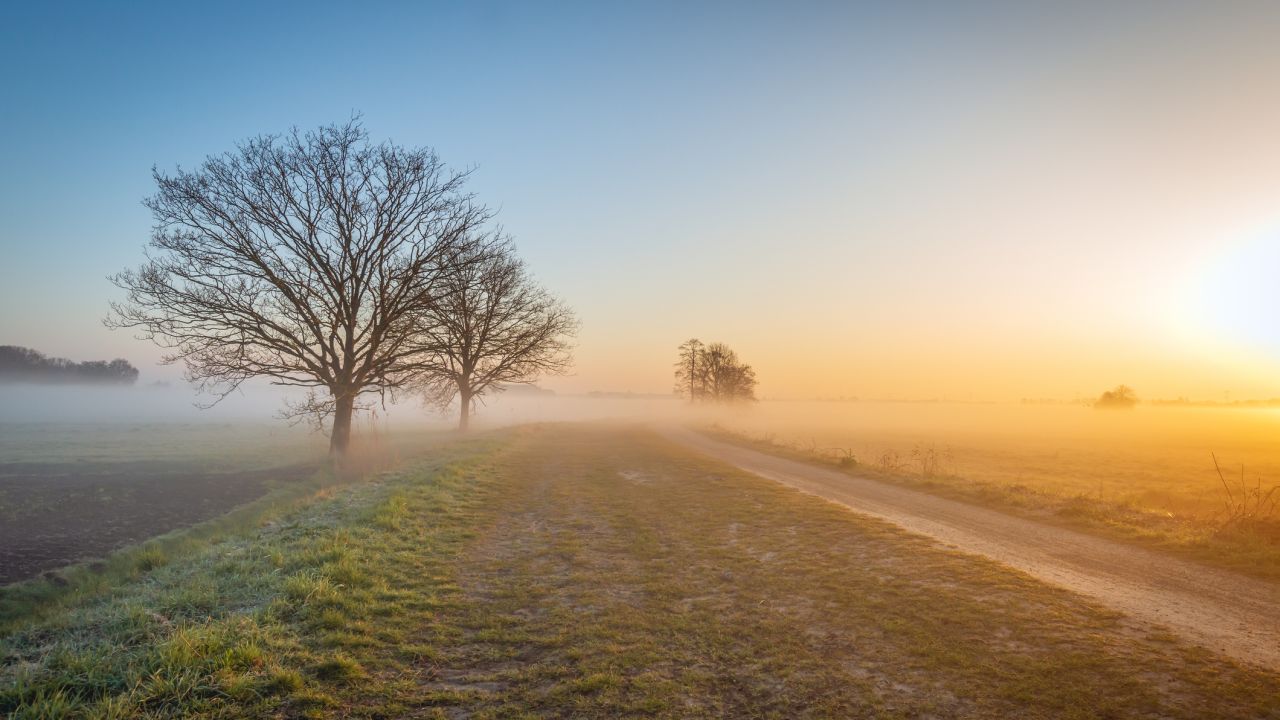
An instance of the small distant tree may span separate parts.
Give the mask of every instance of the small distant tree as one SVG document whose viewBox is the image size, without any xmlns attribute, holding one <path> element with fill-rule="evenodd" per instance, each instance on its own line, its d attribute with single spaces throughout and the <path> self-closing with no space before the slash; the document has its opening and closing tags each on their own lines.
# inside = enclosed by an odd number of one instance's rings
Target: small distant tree
<svg viewBox="0 0 1280 720">
<path fill-rule="evenodd" d="M 361 397 L 403 388 L 422 368 L 411 342 L 425 311 L 440 298 L 441 282 L 456 273 L 469 235 L 491 216 L 463 190 L 468 173 L 448 170 L 431 150 L 372 143 L 356 120 L 312 131 L 254 138 L 225 154 L 208 158 L 196 171 L 152 172 L 159 191 L 144 202 L 156 219 L 147 263 L 111 278 L 127 295 L 125 302 L 113 303 L 108 326 L 134 329 L 169 350 L 166 362 L 184 362 L 188 380 L 220 400 L 250 378 L 265 377 L 275 384 L 310 389 L 306 400 L 287 407 L 286 416 L 332 423 L 330 453 L 337 459 L 348 449 L 353 413 Z"/>
<path fill-rule="evenodd" d="M 703 390 L 702 365 L 701 360 L 705 346 L 699 339 L 692 338 L 678 346 L 679 356 L 675 366 L 675 393 L 696 400 L 700 398 Z"/>
<path fill-rule="evenodd" d="M 565 373 L 572 365 L 571 342 L 578 324 L 572 310 L 536 283 L 516 254 L 509 238 L 495 233 L 472 242 L 460 270 L 444 280 L 443 290 L 425 313 L 414 348 L 422 359 L 419 386 L 429 403 L 446 407 L 455 399 L 459 400 L 459 430 L 467 430 L 476 400 L 491 392 L 501 392 L 506 384 L 531 383 L 543 375 Z"/>
<path fill-rule="evenodd" d="M 1103 393 L 1093 405 L 1097 408 L 1132 408 L 1137 404 L 1138 399 L 1134 390 L 1126 385 L 1121 384 L 1112 389 Z"/>
<path fill-rule="evenodd" d="M 735 351 L 723 343 L 716 342 L 704 345 L 696 339 L 692 339 L 679 346 L 680 356 L 676 366 L 677 392 L 695 401 L 729 402 L 755 399 L 756 375 L 752 367 L 740 361 Z"/>
<path fill-rule="evenodd" d="M 704 392 L 709 399 L 720 402 L 739 400 L 753 400 L 756 381 L 754 370 L 749 366 L 739 361 L 736 352 L 723 343 L 710 343 L 703 352 L 704 374 L 706 378 Z"/>
</svg>

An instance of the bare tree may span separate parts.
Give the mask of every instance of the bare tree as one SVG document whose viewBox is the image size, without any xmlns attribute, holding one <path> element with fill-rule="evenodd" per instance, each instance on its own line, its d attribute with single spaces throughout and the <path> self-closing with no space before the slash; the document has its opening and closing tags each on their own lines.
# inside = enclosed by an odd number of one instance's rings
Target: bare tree
<svg viewBox="0 0 1280 720">
<path fill-rule="evenodd" d="M 703 388 L 703 379 L 701 359 L 705 345 L 696 338 L 691 338 L 678 346 L 679 356 L 675 366 L 675 390 L 678 395 L 686 396 L 691 400 L 696 400 L 701 397 Z"/>
<path fill-rule="evenodd" d="M 696 339 L 692 339 L 679 346 L 680 355 L 676 367 L 677 390 L 683 394 L 687 392 L 691 400 L 722 402 L 755 399 L 754 390 L 757 383 L 754 369 L 740 361 L 735 351 L 724 344 L 716 342 L 704 345 Z"/>
<path fill-rule="evenodd" d="M 532 382 L 542 375 L 566 372 L 571 365 L 570 341 L 578 326 L 573 312 L 534 281 L 523 262 L 517 257 L 509 239 L 497 231 L 469 244 L 469 255 L 460 272 L 451 275 L 444 281 L 447 291 L 438 295 L 421 328 L 419 349 L 429 366 L 421 375 L 421 387 L 429 402 L 444 407 L 457 398 L 460 404 L 459 429 L 467 430 L 475 401 L 489 392 L 500 392 L 504 384 Z"/>
<path fill-rule="evenodd" d="M 372 143 L 356 119 L 343 124 L 248 140 L 231 152 L 208 158 L 197 171 L 152 172 L 159 191 L 144 202 L 156 218 L 146 264 L 111 277 L 128 294 L 125 302 L 113 303 L 108 326 L 134 328 L 169 351 L 166 362 L 184 362 L 188 379 L 218 401 L 252 377 L 267 377 L 273 384 L 309 388 L 307 400 L 286 407 L 285 416 L 332 422 L 330 452 L 337 459 L 347 450 L 353 413 L 361 396 L 395 391 L 423 368 L 410 344 L 425 309 L 438 299 L 443 282 L 459 271 L 468 237 L 492 215 L 463 190 L 468 173 L 448 170 L 431 150 Z"/>
<path fill-rule="evenodd" d="M 754 371 L 750 366 L 740 362 L 736 352 L 723 343 L 716 342 L 708 345 L 702 354 L 705 378 L 705 393 L 710 400 L 717 401 L 750 400 L 754 399 L 754 389 L 757 382 Z"/>
</svg>

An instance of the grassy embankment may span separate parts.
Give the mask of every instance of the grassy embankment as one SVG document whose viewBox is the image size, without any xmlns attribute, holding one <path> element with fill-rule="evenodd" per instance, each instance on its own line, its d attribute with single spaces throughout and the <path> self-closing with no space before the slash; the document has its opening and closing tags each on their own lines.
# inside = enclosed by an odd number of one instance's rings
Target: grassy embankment
<svg viewBox="0 0 1280 720">
<path fill-rule="evenodd" d="M 160 534 L 140 544 L 113 553 L 101 561 L 88 561 L 58 569 L 30 581 L 0 587 L 0 634 L 14 622 L 113 589 L 158 567 L 184 558 L 226 538 L 252 531 L 265 521 L 309 500 L 317 493 L 346 485 L 358 478 L 428 452 L 451 439 L 449 434 L 416 432 L 376 433 L 367 428 L 354 449 L 348 471 L 339 477 L 323 463 L 323 438 L 313 433 L 290 431 L 276 433 L 266 426 L 190 425 L 165 426 L 152 424 L 116 427 L 97 424 L 34 423 L 5 425 L 6 436 L 0 447 L 6 460 L 0 469 L 27 464 L 66 466 L 81 474 L 147 472 L 158 465 L 177 475 L 188 471 L 197 475 L 212 468 L 219 472 L 283 469 L 286 477 L 268 482 L 260 497 L 214 519 Z M 113 515 L 149 511 L 129 504 L 127 492 L 95 495 L 102 522 L 112 522 Z M 0 521 L 32 512 L 30 496 L 13 497 L 0 486 Z M 173 493 L 181 497 L 190 489 L 176 486 Z M 76 527 L 53 528 L 71 534 Z"/>
<path fill-rule="evenodd" d="M 1265 501 L 1268 487 L 1224 472 L 1224 481 L 1234 494 L 1229 497 L 1220 484 L 1214 491 L 1220 496 L 1213 500 L 1221 512 L 1175 513 L 1143 506 L 1127 495 L 1083 492 L 1077 487 L 1049 481 L 1038 482 L 1033 474 L 1023 475 L 1014 480 L 990 480 L 950 470 L 944 450 L 932 444 L 918 445 L 910 452 L 885 454 L 868 462 L 852 456 L 847 449 L 818 447 L 815 443 L 784 442 L 771 435 L 754 435 L 720 426 L 709 426 L 700 430 L 712 438 L 771 454 L 834 468 L 857 476 L 873 478 L 956 499 L 1177 554 L 1188 559 L 1270 580 L 1280 580 L 1280 492 L 1275 493 L 1276 507 L 1248 505 L 1257 486 Z"/>
<path fill-rule="evenodd" d="M 39 619 L 14 625 L 0 648 L 0 711 L 20 717 L 257 717 L 262 716 L 471 717 L 1257 717 L 1280 716 L 1280 677 L 1243 668 L 988 562 L 950 552 L 820 500 L 697 458 L 642 432 L 561 426 L 510 431 L 439 451 L 436 458 L 357 485 L 325 492 L 249 530 L 219 538 L 179 562 L 139 571 L 139 577 L 105 594 L 68 600 Z"/>
</svg>

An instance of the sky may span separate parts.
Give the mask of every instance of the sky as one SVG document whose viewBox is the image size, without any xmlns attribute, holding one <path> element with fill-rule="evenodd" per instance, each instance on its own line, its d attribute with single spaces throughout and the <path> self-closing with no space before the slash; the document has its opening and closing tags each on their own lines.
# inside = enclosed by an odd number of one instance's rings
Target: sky
<svg viewBox="0 0 1280 720">
<path fill-rule="evenodd" d="M 180 369 L 155 366 L 160 350 L 101 324 L 109 300 L 121 298 L 106 276 L 141 261 L 152 222 L 141 201 L 154 191 L 150 168 L 191 167 L 251 136 L 343 121 L 358 112 L 373 139 L 434 148 L 448 164 L 475 169 L 471 189 L 495 209 L 541 282 L 575 308 L 582 322 L 573 374 L 542 382 L 557 391 L 669 392 L 676 345 L 690 337 L 727 342 L 758 370 L 761 396 L 1003 400 L 1092 396 L 1122 382 L 1146 397 L 1239 398 L 1280 396 L 1280 92 L 1280 4 L 1246 2 L 539 3 L 18 3 L 0 3 L 0 341 L 75 359 L 127 357 L 150 379 L 175 378 Z"/>
</svg>

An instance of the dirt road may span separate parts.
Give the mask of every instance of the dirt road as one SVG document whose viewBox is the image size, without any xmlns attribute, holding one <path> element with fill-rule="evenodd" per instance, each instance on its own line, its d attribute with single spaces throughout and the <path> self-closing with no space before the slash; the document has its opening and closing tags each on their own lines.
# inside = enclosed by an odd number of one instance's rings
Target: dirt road
<svg viewBox="0 0 1280 720">
<path fill-rule="evenodd" d="M 741 469 L 875 516 L 964 552 L 985 556 L 1027 573 L 1043 581 L 1083 594 L 1130 616 L 1161 625 L 1195 643 L 1235 659 L 1273 669 L 1280 668 L 1280 585 L 1244 577 L 1120 543 L 892 485 L 774 456 L 718 441 L 686 429 L 664 428 L 659 432 L 669 439 Z"/>
</svg>

